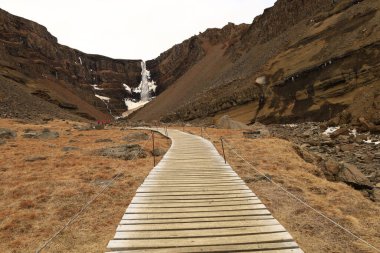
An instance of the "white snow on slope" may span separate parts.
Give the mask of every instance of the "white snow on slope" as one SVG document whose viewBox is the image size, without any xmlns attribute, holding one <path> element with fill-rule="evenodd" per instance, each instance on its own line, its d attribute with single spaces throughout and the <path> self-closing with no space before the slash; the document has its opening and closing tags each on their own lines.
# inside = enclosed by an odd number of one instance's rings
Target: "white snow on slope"
<svg viewBox="0 0 380 253">
<path fill-rule="evenodd" d="M 96 90 L 105 90 L 103 88 L 99 88 L 96 84 L 94 85 L 90 85 Z"/>
<path fill-rule="evenodd" d="M 375 141 L 368 139 L 366 140 L 363 141 L 363 142 L 368 144 L 372 144 L 379 145 L 380 143 L 380 141 Z"/>
<path fill-rule="evenodd" d="M 124 100 L 124 101 L 127 107 L 128 107 L 128 111 L 131 110 L 141 107 L 150 102 L 151 101 L 135 101 L 127 99 Z"/>
<path fill-rule="evenodd" d="M 132 93 L 132 89 L 126 84 L 124 83 L 122 84 L 124 88 L 127 92 L 131 94 Z"/>
<path fill-rule="evenodd" d="M 103 96 L 102 96 L 95 94 L 95 96 L 103 101 L 107 102 L 107 104 L 110 100 L 110 98 Z"/>
<path fill-rule="evenodd" d="M 339 125 L 338 127 L 331 127 L 327 128 L 325 132 L 322 133 L 325 135 L 329 135 L 339 129 L 340 129 Z"/>
</svg>

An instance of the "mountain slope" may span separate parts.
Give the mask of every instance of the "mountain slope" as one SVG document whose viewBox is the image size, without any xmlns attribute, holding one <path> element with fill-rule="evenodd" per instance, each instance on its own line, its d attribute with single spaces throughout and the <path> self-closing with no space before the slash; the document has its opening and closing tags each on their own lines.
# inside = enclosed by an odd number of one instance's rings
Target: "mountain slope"
<svg viewBox="0 0 380 253">
<path fill-rule="evenodd" d="M 68 110 L 73 113 L 90 118 L 105 119 L 110 112 L 116 116 L 127 110 L 124 99 L 134 96 L 123 87 L 123 83 L 133 88 L 138 86 L 141 80 L 141 60 L 116 60 L 103 56 L 86 54 L 77 50 L 58 44 L 57 39 L 48 32 L 46 28 L 34 22 L 10 14 L 0 9 L 0 75 L 19 84 L 21 88 L 26 88 L 30 93 L 48 102 L 56 105 Z M 94 95 L 110 98 L 109 102 L 100 99 Z"/>
<path fill-rule="evenodd" d="M 380 15 L 378 10 L 380 3 L 375 0 L 356 1 L 298 0 L 293 1 L 279 0 L 273 7 L 264 11 L 263 15 L 257 17 L 248 28 L 238 30 L 237 34 L 226 40 L 219 39 L 207 50 L 203 50 L 205 55 L 174 81 L 158 80 L 158 86 L 170 86 L 167 90 L 161 93 L 155 101 L 131 116 L 134 120 L 153 120 L 160 119 L 164 121 L 187 120 L 208 117 L 217 117 L 226 113 L 247 123 L 257 120 L 268 123 L 316 120 L 327 120 L 340 114 L 343 110 L 347 110 L 354 120 L 363 116 L 375 123 L 380 123 L 379 107 L 380 99 L 379 83 Z M 201 39 L 206 32 L 198 36 L 203 48 L 208 48 L 208 41 Z"/>
</svg>

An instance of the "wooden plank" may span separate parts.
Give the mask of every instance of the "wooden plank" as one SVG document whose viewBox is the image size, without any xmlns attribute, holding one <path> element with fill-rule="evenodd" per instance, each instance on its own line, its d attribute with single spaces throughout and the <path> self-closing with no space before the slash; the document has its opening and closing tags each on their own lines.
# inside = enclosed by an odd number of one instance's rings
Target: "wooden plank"
<svg viewBox="0 0 380 253">
<path fill-rule="evenodd" d="M 207 252 L 211 252 L 209 253 L 216 252 L 220 253 L 227 252 L 240 252 L 235 250 L 244 250 L 242 252 L 268 253 L 302 253 L 303 251 L 298 248 L 296 243 L 292 242 L 281 242 L 279 243 L 268 243 L 256 245 L 257 244 L 233 245 L 210 246 L 192 247 L 175 247 L 175 252 L 178 253 L 184 253 Z M 154 253 L 163 253 L 172 252 L 174 249 L 170 248 L 161 248 L 159 249 L 150 249 L 119 251 L 111 251 L 114 253 L 125 253 L 129 252 L 138 253 L 147 253 L 145 252 Z M 265 250 L 268 249 L 272 249 L 277 247 L 279 249 L 273 250 Z"/>
<path fill-rule="evenodd" d="M 201 227 L 204 222 L 214 222 L 212 223 L 223 221 L 243 221 L 258 220 L 256 221 L 263 220 L 274 220 L 273 216 L 266 214 L 267 215 L 236 216 L 214 217 L 200 217 L 180 218 L 176 218 L 154 219 L 121 219 L 120 225 L 126 224 L 127 225 L 131 225 L 148 224 L 152 225 L 153 224 L 167 224 L 169 225 L 173 223 L 192 223 Z"/>
<path fill-rule="evenodd" d="M 135 197 L 141 198 L 145 197 L 145 199 L 166 200 L 191 200 L 212 199 L 226 199 L 230 198 L 249 197 L 253 197 L 257 196 L 252 193 L 253 192 L 247 192 L 249 191 L 243 192 L 239 191 L 238 193 L 223 194 L 212 194 L 214 193 L 206 194 L 200 194 L 196 195 L 192 194 L 188 195 L 170 195 L 156 194 L 140 193 L 136 193 Z"/>
<path fill-rule="evenodd" d="M 117 227 L 117 231 L 139 231 L 150 230 L 154 231 L 161 230 L 170 230 L 193 229 L 197 229 L 220 228 L 228 228 L 251 227 L 259 227 L 275 225 L 279 225 L 278 221 L 272 218 L 273 219 L 269 219 L 253 220 L 255 219 L 247 220 L 223 220 L 205 221 L 201 222 L 197 221 L 193 222 L 170 222 L 166 221 L 166 223 L 143 224 L 139 223 L 137 224 L 131 224 L 131 221 L 126 220 L 122 220 L 119 226 Z"/>
<path fill-rule="evenodd" d="M 184 199 L 180 198 L 172 199 L 165 199 L 153 197 L 136 197 L 136 196 L 132 199 L 131 203 L 174 203 L 172 204 L 179 203 L 187 203 L 191 204 L 198 203 L 212 203 L 223 202 L 227 201 L 232 203 L 235 201 L 240 201 L 253 199 L 251 200 L 256 200 L 259 198 L 255 197 L 246 196 L 238 197 L 233 197 L 229 198 L 225 197 L 217 198 L 210 198 L 190 199 Z"/>
<path fill-rule="evenodd" d="M 261 204 L 261 201 L 257 199 L 256 200 L 248 199 L 247 200 L 231 201 L 221 201 L 217 202 L 213 201 L 206 202 L 186 203 L 174 203 L 170 202 L 152 203 L 151 202 L 147 203 L 137 203 L 132 201 L 129 207 L 151 208 L 156 207 L 166 208 L 173 207 L 200 207 L 221 206 L 241 205 L 256 204 Z"/>
<path fill-rule="evenodd" d="M 271 226 L 252 227 L 224 228 L 200 229 L 174 230 L 146 231 L 134 231 L 116 232 L 114 239 L 157 239 L 180 238 L 203 237 L 220 236 L 245 235 L 252 234 L 250 235 L 277 232 L 285 232 L 285 228 L 280 225 L 269 225 Z"/>
<path fill-rule="evenodd" d="M 167 247 L 190 246 L 209 246 L 227 244 L 231 244 L 254 243 L 261 243 L 272 242 L 285 241 L 292 240 L 292 237 L 286 232 L 281 232 L 277 233 L 259 234 L 254 236 L 250 235 L 232 236 L 209 237 L 191 238 L 162 239 L 148 239 L 126 240 L 111 240 L 108 245 L 108 248 L 113 249 L 135 249 L 148 248 Z"/>
<path fill-rule="evenodd" d="M 263 209 L 260 209 L 256 210 L 242 210 L 234 211 L 236 210 L 231 211 L 211 212 L 202 212 L 180 213 L 130 213 L 124 214 L 123 219 L 156 219 L 179 218 L 184 218 L 207 217 L 223 217 L 232 216 L 257 215 L 261 215 L 270 214 L 269 210 Z"/>
<path fill-rule="evenodd" d="M 233 194 L 250 193 L 250 190 L 244 190 L 240 189 L 236 190 L 226 190 L 228 191 L 220 190 L 214 190 L 210 189 L 210 191 L 192 191 L 170 192 L 140 192 L 138 188 L 136 195 L 137 196 L 186 196 L 191 195 L 189 196 L 197 197 L 197 195 L 216 195 Z"/>
<path fill-rule="evenodd" d="M 204 186 L 182 187 L 174 187 L 162 185 L 163 186 L 147 186 L 143 185 L 138 188 L 137 192 L 140 193 L 146 192 L 147 193 L 149 192 L 154 193 L 167 192 L 171 192 L 176 191 L 176 193 L 189 192 L 209 192 L 224 191 L 222 192 L 232 191 L 249 190 L 249 188 L 245 185 L 240 185 L 220 186 L 216 186 L 210 187 L 203 185 Z"/>
<path fill-rule="evenodd" d="M 243 205 L 221 206 L 198 207 L 183 207 L 165 208 L 155 207 L 151 208 L 145 207 L 139 207 L 129 206 L 126 211 L 126 213 L 175 213 L 182 212 L 180 213 L 187 212 L 185 213 L 192 212 L 207 212 L 224 211 L 247 210 L 254 210 L 265 209 L 265 206 L 262 204 L 245 204 Z"/>
<path fill-rule="evenodd" d="M 267 253 L 303 253 L 303 251 L 297 247 L 299 246 L 294 242 L 278 242 L 274 243 L 247 244 L 227 245 L 212 246 L 180 247 L 170 248 L 148 249 L 137 250 L 125 251 L 111 251 L 114 253 L 126 253 L 130 252 L 137 253 L 163 253 L 172 252 L 175 250 L 176 253 L 185 253 L 214 252 L 220 253 L 233 252 L 244 252 Z"/>
</svg>

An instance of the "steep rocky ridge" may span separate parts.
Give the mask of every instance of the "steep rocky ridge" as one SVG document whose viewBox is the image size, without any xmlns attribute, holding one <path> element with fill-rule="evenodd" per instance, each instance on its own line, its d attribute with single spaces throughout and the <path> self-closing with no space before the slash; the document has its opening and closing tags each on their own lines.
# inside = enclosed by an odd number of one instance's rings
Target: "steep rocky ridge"
<svg viewBox="0 0 380 253">
<path fill-rule="evenodd" d="M 0 74 L 5 77 L 29 88 L 30 93 L 38 96 L 53 104 L 74 104 L 74 114 L 87 115 L 91 118 L 104 118 L 110 109 L 114 115 L 119 115 L 127 109 L 123 99 L 132 96 L 123 88 L 123 82 L 131 87 L 137 87 L 141 80 L 141 71 L 140 60 L 116 60 L 103 56 L 86 54 L 80 51 L 58 44 L 57 39 L 48 32 L 46 28 L 34 22 L 10 14 L 0 9 Z M 110 98 L 108 106 L 94 94 Z M 93 114 L 96 110 L 104 112 Z"/>
<path fill-rule="evenodd" d="M 255 19 L 249 27 L 238 31 L 234 38 L 208 45 L 208 51 L 204 50 L 205 55 L 176 80 L 163 84 L 159 80 L 158 85 L 171 85 L 156 100 L 136 113 L 132 118 L 145 120 L 160 119 L 165 121 L 190 120 L 227 114 L 246 123 L 254 122 L 256 120 L 268 123 L 281 123 L 314 120 L 325 120 L 335 117 L 345 110 L 352 114 L 353 122 L 359 117 L 364 117 L 374 122 L 379 122 L 379 61 L 380 25 L 379 2 L 375 0 L 356 1 L 348 0 L 335 1 L 319 0 L 279 0 L 272 8 L 265 10 L 263 14 Z M 256 83 L 258 77 L 266 81 Z"/>
</svg>

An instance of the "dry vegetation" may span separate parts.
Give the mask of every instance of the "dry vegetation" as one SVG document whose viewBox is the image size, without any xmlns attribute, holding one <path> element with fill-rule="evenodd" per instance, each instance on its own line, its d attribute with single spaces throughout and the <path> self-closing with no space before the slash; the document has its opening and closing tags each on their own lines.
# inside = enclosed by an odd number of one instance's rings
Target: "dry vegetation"
<svg viewBox="0 0 380 253">
<path fill-rule="evenodd" d="M 65 224 L 73 215 L 77 213 L 88 200 L 94 196 L 106 185 L 112 182 L 111 187 L 98 197 L 82 215 L 50 244 L 43 252 L 103 252 L 108 242 L 114 235 L 116 227 L 135 192 L 153 166 L 151 140 L 138 142 L 149 153 L 147 158 L 128 161 L 93 155 L 93 151 L 104 147 L 118 145 L 127 143 L 122 139 L 133 130 L 126 131 L 116 127 L 104 130 L 79 131 L 72 128 L 75 122 L 57 121 L 42 125 L 28 124 L 11 120 L 0 120 L 0 126 L 17 131 L 17 138 L 9 141 L 0 148 L 0 252 L 35 252 L 42 244 Z M 21 136 L 26 128 L 35 130 L 46 128 L 60 133 L 60 138 L 50 140 L 26 139 Z M 156 143 L 162 148 L 167 149 L 170 145 L 170 141 L 161 136 L 156 135 Z M 24 159 L 34 156 L 46 156 L 46 160 L 28 162 Z M 113 142 L 95 143 L 95 139 L 110 138 Z M 66 152 L 61 149 L 66 146 L 77 147 L 80 149 Z M 122 173 L 118 180 L 111 181 L 118 173 Z"/>
<path fill-rule="evenodd" d="M 325 179 L 322 172 L 318 167 L 306 162 L 298 156 L 290 142 L 276 138 L 254 139 L 244 139 L 241 130 L 222 130 L 207 128 L 208 135 L 203 132 L 203 136 L 210 137 L 221 154 L 221 146 L 220 137 L 223 136 L 234 149 L 238 153 L 258 170 L 316 209 L 321 211 L 326 215 L 376 247 L 380 249 L 380 205 L 370 201 L 359 192 L 343 183 L 331 182 Z M 304 205 L 290 197 L 282 190 L 275 186 L 264 177 L 256 172 L 253 168 L 235 154 L 229 146 L 225 144 L 225 148 L 227 159 L 234 169 L 266 205 L 271 212 L 289 231 L 305 252 L 350 252 L 354 253 L 363 252 L 378 252 L 342 230 Z M 202 134 L 199 128 L 186 127 L 185 130 L 198 135 Z"/>
</svg>

